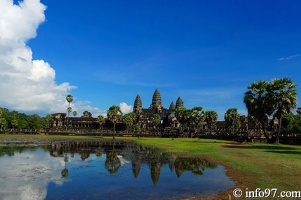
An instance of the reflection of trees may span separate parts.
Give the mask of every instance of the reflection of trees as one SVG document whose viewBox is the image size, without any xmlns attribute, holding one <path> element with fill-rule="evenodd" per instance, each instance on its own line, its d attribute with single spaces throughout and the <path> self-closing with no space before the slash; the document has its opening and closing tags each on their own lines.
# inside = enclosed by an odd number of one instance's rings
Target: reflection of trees
<svg viewBox="0 0 301 200">
<path fill-rule="evenodd" d="M 175 161 L 174 163 L 176 171 L 177 176 L 180 177 L 184 171 L 191 171 L 193 174 L 198 175 L 202 175 L 205 169 L 208 168 L 216 168 L 217 166 L 216 164 L 209 162 L 205 159 L 198 157 L 178 157 Z"/>
<path fill-rule="evenodd" d="M 189 171 L 194 174 L 199 175 L 203 174 L 206 168 L 214 168 L 218 165 L 210 163 L 206 160 L 199 157 L 185 157 L 170 153 L 163 153 L 160 151 L 132 143 L 126 143 L 117 141 L 113 142 L 107 141 L 102 142 L 70 142 L 72 143 L 63 142 L 53 143 L 46 148 L 50 150 L 50 155 L 55 157 L 64 158 L 65 166 L 61 173 L 62 177 L 67 177 L 69 173 L 67 163 L 70 157 L 74 157 L 74 153 L 80 154 L 82 160 L 89 158 L 90 154 L 94 154 L 99 157 L 106 153 L 105 168 L 111 174 L 116 174 L 121 167 L 123 160 L 118 157 L 119 153 L 126 160 L 131 161 L 133 176 L 137 179 L 140 173 L 141 166 L 145 165 L 149 167 L 152 181 L 155 186 L 159 180 L 162 166 L 167 165 L 171 171 L 174 171 L 179 178 L 185 171 Z M 0 147 L 0 156 L 6 155 L 13 156 L 15 152 L 21 152 L 29 149 L 26 147 Z M 34 148 L 29 148 L 30 149 L 34 150 Z"/>
<path fill-rule="evenodd" d="M 34 147 L 18 146 L 3 146 L 1 147 L 0 148 L 0 157 L 7 155 L 7 156 L 11 157 L 15 155 L 15 153 L 21 153 L 19 154 L 23 153 L 23 151 L 27 150 L 34 151 L 38 148 L 40 147 Z M 43 149 L 45 150 L 44 146 Z"/>
<path fill-rule="evenodd" d="M 111 175 L 117 173 L 120 167 L 121 167 L 121 163 L 118 157 L 117 158 L 118 153 L 114 150 L 110 152 L 106 155 L 105 167 Z"/>
<path fill-rule="evenodd" d="M 116 150 L 115 152 L 115 144 L 116 144 L 114 140 L 112 147 L 112 151 L 108 152 L 106 156 L 105 167 L 111 175 L 117 173 L 119 169 L 121 166 L 121 162 L 117 156 L 118 154 Z"/>
<path fill-rule="evenodd" d="M 98 157 L 101 157 L 103 154 L 103 149 L 99 148 L 98 148 L 95 154 L 97 158 Z"/>
<path fill-rule="evenodd" d="M 81 159 L 84 160 L 88 158 L 89 158 L 90 154 L 89 152 L 82 152 L 81 155 Z"/>
<path fill-rule="evenodd" d="M 66 152 L 64 155 L 64 164 L 65 162 L 64 168 L 61 173 L 62 177 L 67 177 L 68 176 L 68 172 L 69 172 L 66 166 L 66 163 L 69 162 L 69 158 Z"/>
</svg>

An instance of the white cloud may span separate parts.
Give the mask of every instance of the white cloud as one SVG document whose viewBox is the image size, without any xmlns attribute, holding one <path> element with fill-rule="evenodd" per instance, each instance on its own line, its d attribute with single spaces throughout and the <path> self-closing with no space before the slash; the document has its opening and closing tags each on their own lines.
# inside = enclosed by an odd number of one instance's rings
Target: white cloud
<svg viewBox="0 0 301 200">
<path fill-rule="evenodd" d="M 285 60 L 289 60 L 300 56 L 299 54 L 294 54 L 296 55 L 292 55 L 287 57 L 278 58 L 277 60 L 281 61 Z"/>
<path fill-rule="evenodd" d="M 133 108 L 131 105 L 127 105 L 125 102 L 121 102 L 119 105 L 120 108 L 123 114 L 128 114 L 126 113 L 132 112 Z"/>
<path fill-rule="evenodd" d="M 45 21 L 45 14 L 46 6 L 41 3 L 40 0 L 26 0 L 22 1 L 17 5 L 13 3 L 13 0 L 0 0 L 0 81 L 0 106 L 20 111 L 42 113 L 66 112 L 67 105 L 65 98 L 75 86 L 71 86 L 68 82 L 57 84 L 55 81 L 55 70 L 45 60 L 34 60 L 32 56 L 33 53 L 31 49 L 26 43 L 29 39 L 35 38 L 37 34 L 36 31 L 39 25 Z M 80 103 L 77 110 L 81 111 L 85 109 L 93 113 L 101 113 L 97 108 L 93 108 L 86 105 L 82 108 Z"/>
<path fill-rule="evenodd" d="M 92 117 L 96 117 L 100 115 L 106 116 L 106 111 L 104 110 L 100 110 L 99 108 L 91 106 L 89 101 L 78 101 L 71 105 L 72 107 L 72 111 L 77 111 L 77 117 L 78 117 L 82 116 L 84 111 L 89 111 L 92 115 Z M 65 104 L 65 111 L 67 107 L 67 104 Z"/>
</svg>

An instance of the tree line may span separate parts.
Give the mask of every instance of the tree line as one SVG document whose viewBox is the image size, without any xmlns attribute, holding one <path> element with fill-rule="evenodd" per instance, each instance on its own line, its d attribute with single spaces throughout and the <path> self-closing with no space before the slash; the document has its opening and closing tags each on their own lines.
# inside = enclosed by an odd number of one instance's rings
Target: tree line
<svg viewBox="0 0 301 200">
<path fill-rule="evenodd" d="M 248 116 L 241 115 L 240 116 L 236 108 L 229 108 L 226 112 L 224 116 L 227 132 L 230 134 L 237 134 L 242 124 L 247 126 L 251 124 L 262 130 L 266 140 L 270 143 L 279 143 L 279 137 L 281 133 L 301 133 L 301 107 L 297 109 L 297 114 L 293 114 L 292 112 L 296 107 L 298 102 L 297 97 L 297 86 L 290 78 L 281 78 L 268 81 L 256 81 L 248 85 L 247 90 L 244 94 L 243 100 L 248 112 Z M 205 123 L 208 130 L 212 130 L 216 129 L 216 124 L 218 117 L 217 113 L 214 111 L 206 111 L 201 107 L 195 107 L 191 109 L 181 107 L 176 110 L 175 116 L 180 123 L 182 128 L 186 128 L 191 136 L 195 134 L 196 130 L 202 128 Z M 134 113 L 130 113 L 123 116 L 122 112 L 118 106 L 114 105 L 108 109 L 108 120 L 112 121 L 114 125 L 114 133 L 115 131 L 115 124 L 122 121 L 136 132 L 139 127 L 137 117 Z M 158 114 L 154 114 L 150 121 L 156 125 L 160 123 L 160 117 Z M 272 130 L 273 122 L 277 121 L 277 131 Z M 103 121 L 104 117 L 100 120 Z"/>
<path fill-rule="evenodd" d="M 19 129 L 40 129 L 48 126 L 49 122 L 52 118 L 51 114 L 44 117 L 41 117 L 37 114 L 28 115 L 24 113 L 18 113 L 20 112 L 14 110 L 10 111 L 6 108 L 0 108 L 0 130 L 3 130 L 4 128 Z"/>
<path fill-rule="evenodd" d="M 248 116 L 239 115 L 237 108 L 230 108 L 226 111 L 224 117 L 228 134 L 237 134 L 242 124 L 248 125 L 252 124 L 261 129 L 268 142 L 279 142 L 279 136 L 283 133 L 301 133 L 301 107 L 297 109 L 297 114 L 291 113 L 296 107 L 298 102 L 297 97 L 297 86 L 290 78 L 282 78 L 269 81 L 262 80 L 253 82 L 247 86 L 247 90 L 244 94 L 243 100 L 248 112 Z M 206 129 L 210 131 L 215 131 L 218 117 L 218 113 L 212 110 L 206 112 L 201 106 L 190 109 L 181 106 L 175 111 L 175 116 L 182 128 L 186 129 L 191 136 L 195 135 L 197 129 L 202 129 L 204 124 L 206 124 Z M 48 127 L 49 122 L 52 118 L 51 114 L 41 118 L 38 114 L 28 115 L 14 111 L 10 111 L 5 108 L 0 108 L 0 125 L 1 131 L 3 128 L 38 129 Z M 111 122 L 114 130 L 113 138 L 115 138 L 115 128 L 117 123 L 124 123 L 127 131 L 139 133 L 142 128 L 139 123 L 139 116 L 132 112 L 124 115 L 119 106 L 113 105 L 107 110 L 107 118 L 101 115 L 96 118 L 101 125 L 106 121 Z M 149 120 L 149 121 L 156 131 L 161 121 L 160 115 L 155 113 Z M 71 110 L 70 104 L 73 99 L 72 95 L 67 95 L 66 99 L 69 104 L 67 110 L 69 116 Z M 277 131 L 271 130 L 271 122 L 273 122 L 277 119 Z"/>
</svg>

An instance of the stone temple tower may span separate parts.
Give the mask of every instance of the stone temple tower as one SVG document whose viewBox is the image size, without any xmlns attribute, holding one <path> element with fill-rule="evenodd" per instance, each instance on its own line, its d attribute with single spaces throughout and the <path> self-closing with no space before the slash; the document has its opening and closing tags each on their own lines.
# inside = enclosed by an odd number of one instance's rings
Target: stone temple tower
<svg viewBox="0 0 301 200">
<path fill-rule="evenodd" d="M 134 105 L 133 111 L 136 113 L 140 113 L 142 110 L 142 102 L 139 94 L 138 94 L 135 99 L 134 104 Z"/>
<path fill-rule="evenodd" d="M 161 96 L 158 90 L 159 89 L 156 89 L 153 95 L 152 102 L 151 106 L 150 104 L 150 109 L 157 109 L 155 110 L 160 111 L 164 108 L 163 107 L 161 99 Z"/>
<path fill-rule="evenodd" d="M 184 107 L 184 104 L 181 98 L 182 97 L 178 97 L 177 101 L 176 102 L 176 109 L 181 108 L 179 107 Z"/>
<path fill-rule="evenodd" d="M 174 102 L 172 101 L 170 105 L 169 110 L 173 111 L 177 109 L 176 108 Z"/>
</svg>

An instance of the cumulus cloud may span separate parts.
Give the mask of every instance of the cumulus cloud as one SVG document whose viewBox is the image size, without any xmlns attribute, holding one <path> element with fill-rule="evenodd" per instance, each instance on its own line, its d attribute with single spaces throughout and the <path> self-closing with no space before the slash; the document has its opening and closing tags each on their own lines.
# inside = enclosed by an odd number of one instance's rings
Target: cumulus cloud
<svg viewBox="0 0 301 200">
<path fill-rule="evenodd" d="M 124 102 L 121 102 L 119 105 L 120 108 L 123 114 L 126 114 L 132 111 L 133 109 L 134 108 L 130 105 L 128 105 Z"/>
<path fill-rule="evenodd" d="M 96 117 L 100 115 L 106 116 L 106 111 L 104 110 L 102 110 L 96 107 L 91 106 L 89 101 L 78 101 L 73 104 L 71 104 L 72 108 L 73 111 L 77 111 L 77 117 L 78 117 L 82 116 L 84 111 L 89 111 L 92 115 L 92 117 Z M 67 108 L 67 105 L 64 107 Z"/>
<path fill-rule="evenodd" d="M 70 85 L 67 81 L 58 85 L 55 81 L 55 70 L 45 60 L 34 60 L 31 48 L 27 45 L 27 41 L 36 37 L 37 35 L 36 31 L 39 25 L 45 21 L 45 14 L 46 6 L 41 3 L 40 0 L 27 0 L 21 1 L 17 4 L 13 4 L 13 0 L 0 0 L 0 81 L 0 107 L 26 112 L 33 112 L 45 114 L 59 112 L 66 112 L 67 104 L 65 98 L 69 91 L 77 87 Z M 86 103 L 74 103 L 75 108 L 80 116 L 85 109 L 94 114 L 100 114 L 104 112 L 96 108 L 91 107 Z"/>
</svg>

